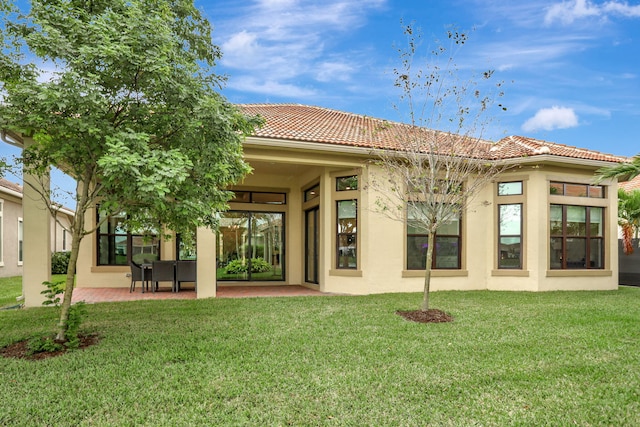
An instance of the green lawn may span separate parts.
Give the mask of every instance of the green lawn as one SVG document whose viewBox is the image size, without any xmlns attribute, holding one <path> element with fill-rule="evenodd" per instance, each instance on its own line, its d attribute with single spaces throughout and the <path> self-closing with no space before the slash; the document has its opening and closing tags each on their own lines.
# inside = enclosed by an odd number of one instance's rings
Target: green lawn
<svg viewBox="0 0 640 427">
<path fill-rule="evenodd" d="M 21 303 L 16 300 L 16 298 L 22 295 L 22 276 L 14 276 L 16 277 L 0 278 L 0 308 L 7 307 L 12 307 Z M 67 276 L 58 274 L 56 275 L 52 275 L 52 281 L 56 281 L 59 280 L 64 281 Z M 43 290 L 47 289 L 43 286 Z"/>
<path fill-rule="evenodd" d="M 393 294 L 356 297 L 314 297 L 122 302 L 89 305 L 84 330 L 101 334 L 100 344 L 56 358 L 39 361 L 0 359 L 0 425 L 159 426 L 225 425 L 236 426 L 540 426 L 640 426 L 640 288 L 621 287 L 620 291 L 527 293 L 491 292 L 439 292 L 432 294 L 432 305 L 454 315 L 454 323 L 425 325 L 408 322 L 394 314 L 394 310 L 419 307 L 421 294 Z M 55 309 L 0 310 L 0 347 L 27 336 L 48 333 L 55 322 Z"/>
</svg>

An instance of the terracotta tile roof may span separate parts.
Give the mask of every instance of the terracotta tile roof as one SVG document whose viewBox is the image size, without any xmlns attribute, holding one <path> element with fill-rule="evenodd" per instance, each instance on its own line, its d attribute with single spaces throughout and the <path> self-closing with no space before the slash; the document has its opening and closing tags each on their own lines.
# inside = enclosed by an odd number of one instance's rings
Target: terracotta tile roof
<svg viewBox="0 0 640 427">
<path fill-rule="evenodd" d="M 617 163 L 626 162 L 631 159 L 623 156 L 618 156 L 561 144 L 520 136 L 510 136 L 502 139 L 495 146 L 492 151 L 500 157 L 504 159 L 508 158 L 529 157 L 539 155 L 548 155 L 571 158 L 593 160 Z"/>
<path fill-rule="evenodd" d="M 23 190 L 22 186 L 18 184 L 11 182 L 6 179 L 2 178 L 0 178 L 0 187 L 2 187 L 22 194 Z"/>
<path fill-rule="evenodd" d="M 619 187 L 623 189 L 628 192 L 635 190 L 640 190 L 640 175 L 628 181 L 622 182 L 619 183 Z"/>
<path fill-rule="evenodd" d="M 242 104 L 238 106 L 247 114 L 262 116 L 265 120 L 264 126 L 256 131 L 254 136 L 258 137 L 319 143 L 375 149 L 403 149 L 399 142 L 408 138 L 427 139 L 438 138 L 438 148 L 445 150 L 454 150 L 458 154 L 468 154 L 468 145 L 461 142 L 465 137 L 429 129 L 416 127 L 396 122 L 319 107 L 294 104 Z M 488 157 L 492 142 L 480 140 L 475 148 L 482 153 L 481 157 Z"/>
<path fill-rule="evenodd" d="M 377 149 L 403 149 L 399 141 L 408 137 L 433 138 L 436 134 L 439 148 L 447 152 L 453 151 L 457 154 L 483 158 L 506 159 L 547 155 L 569 158 L 593 160 L 617 163 L 629 161 L 626 157 L 612 155 L 520 136 L 509 136 L 495 143 L 423 128 L 417 128 L 406 124 L 314 106 L 295 104 L 240 104 L 239 106 L 246 114 L 262 116 L 265 120 L 265 125 L 254 133 L 256 137 Z"/>
</svg>

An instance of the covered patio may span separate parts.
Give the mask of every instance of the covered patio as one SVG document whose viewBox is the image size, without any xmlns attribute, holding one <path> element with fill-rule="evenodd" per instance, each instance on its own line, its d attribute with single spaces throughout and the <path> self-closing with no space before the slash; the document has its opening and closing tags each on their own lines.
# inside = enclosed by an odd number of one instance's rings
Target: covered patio
<svg viewBox="0 0 640 427">
<path fill-rule="evenodd" d="M 153 300 L 182 299 L 180 300 L 192 299 L 196 299 L 196 291 L 193 289 L 184 289 L 179 292 L 173 292 L 169 289 L 162 288 L 158 291 L 153 293 L 149 292 L 141 293 L 139 290 L 135 292 L 129 292 L 129 288 L 75 288 L 73 295 L 73 303 L 83 301 L 87 303 Z M 333 295 L 301 286 L 293 285 L 285 285 L 283 286 L 218 286 L 216 294 L 216 298 L 237 298 L 270 297 L 309 296 Z"/>
</svg>

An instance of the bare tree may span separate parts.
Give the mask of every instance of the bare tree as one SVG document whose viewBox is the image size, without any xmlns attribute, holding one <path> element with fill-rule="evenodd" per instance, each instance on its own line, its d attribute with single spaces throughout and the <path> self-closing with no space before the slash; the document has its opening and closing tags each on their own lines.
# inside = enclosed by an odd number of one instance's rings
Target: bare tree
<svg viewBox="0 0 640 427">
<path fill-rule="evenodd" d="M 399 49 L 402 65 L 394 70 L 395 84 L 402 92 L 400 99 L 408 114 L 409 124 L 393 126 L 394 146 L 376 150 L 368 186 L 375 191 L 375 209 L 393 219 L 407 222 L 408 229 L 427 235 L 427 242 L 420 245 L 424 255 L 425 280 L 421 311 L 428 311 L 431 275 L 439 230 L 459 228 L 459 221 L 476 194 L 509 166 L 497 159 L 491 142 L 485 140 L 481 137 L 491 121 L 491 113 L 494 109 L 507 110 L 495 101 L 502 96 L 502 82 L 495 84 L 487 82 L 494 75 L 492 70 L 485 71 L 479 76 L 464 80 L 453 59 L 456 50 L 467 42 L 467 34 L 453 30 L 446 32 L 450 46 L 446 48 L 440 44 L 430 52 L 424 64 L 416 66 L 421 39 L 411 24 L 403 28 L 408 40 L 408 47 Z"/>
</svg>

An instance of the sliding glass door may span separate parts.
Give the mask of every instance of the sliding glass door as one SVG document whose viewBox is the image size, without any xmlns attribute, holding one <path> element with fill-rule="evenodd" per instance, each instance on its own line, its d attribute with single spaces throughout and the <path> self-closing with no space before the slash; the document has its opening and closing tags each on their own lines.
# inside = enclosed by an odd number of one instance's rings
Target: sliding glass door
<svg viewBox="0 0 640 427">
<path fill-rule="evenodd" d="M 218 255 L 217 260 L 217 280 L 224 281 L 284 281 L 284 213 L 236 211 L 222 213 L 217 240 Z"/>
</svg>

